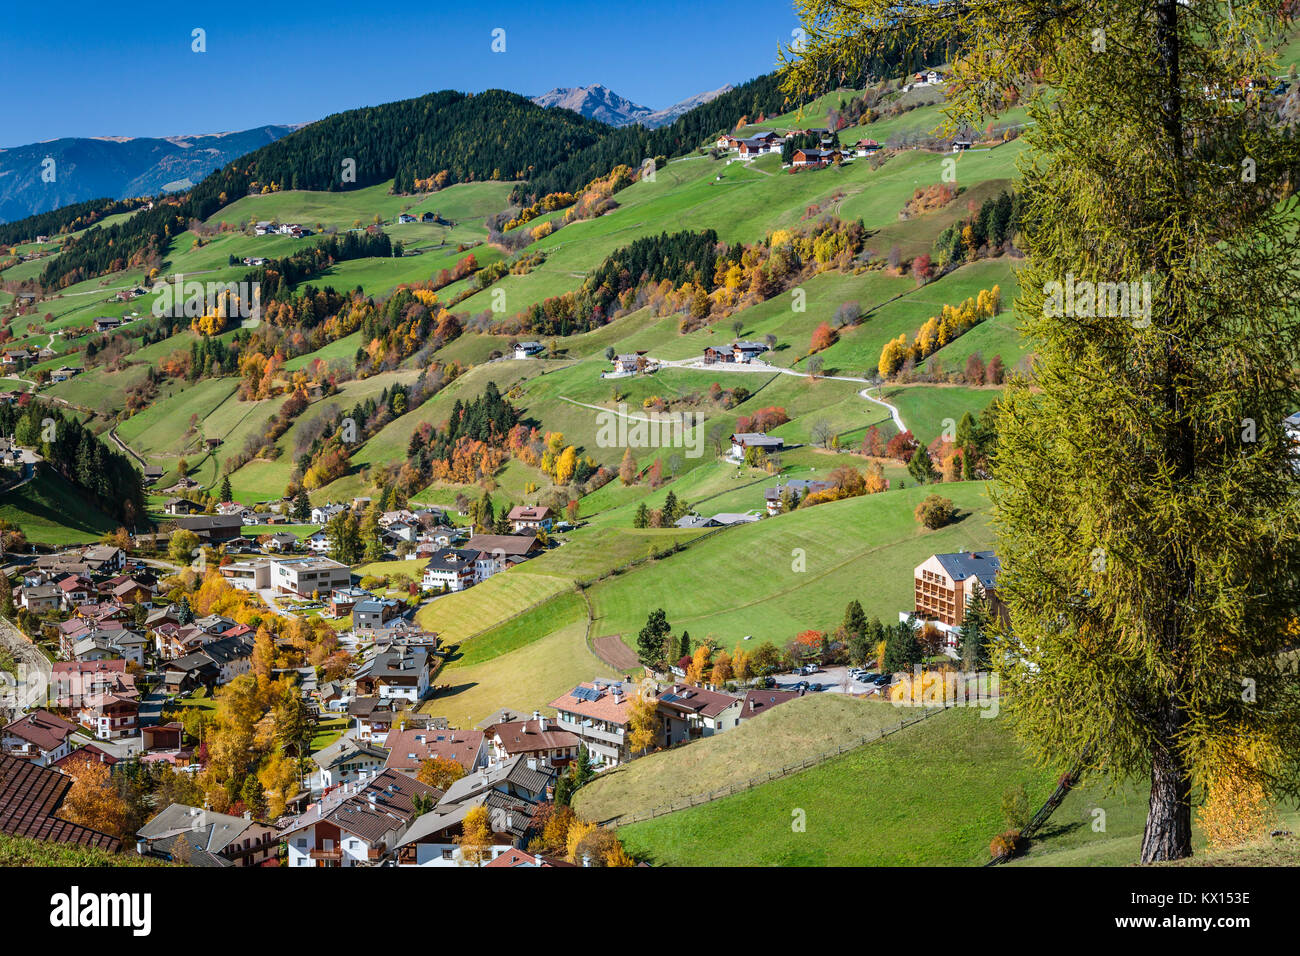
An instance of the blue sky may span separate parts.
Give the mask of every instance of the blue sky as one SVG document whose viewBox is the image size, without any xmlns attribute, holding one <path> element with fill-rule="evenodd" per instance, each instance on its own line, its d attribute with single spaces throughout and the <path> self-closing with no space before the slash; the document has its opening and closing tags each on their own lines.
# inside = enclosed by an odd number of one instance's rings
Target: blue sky
<svg viewBox="0 0 1300 956">
<path fill-rule="evenodd" d="M 4 8 L 0 44 L 6 91 L 0 99 L 0 145 L 13 146 L 68 136 L 160 136 L 238 130 L 266 124 L 307 122 L 338 111 L 450 88 L 472 91 L 498 87 L 534 96 L 554 87 L 600 83 L 639 104 L 659 109 L 693 94 L 767 72 L 797 23 L 790 0 L 667 0 L 643 5 L 573 0 L 457 4 L 323 0 L 310 3 L 162 3 L 149 0 L 132 4 L 0 0 Z M 193 28 L 206 30 L 207 53 L 191 52 Z M 491 52 L 492 30 L 505 29 L 506 52 Z"/>
</svg>

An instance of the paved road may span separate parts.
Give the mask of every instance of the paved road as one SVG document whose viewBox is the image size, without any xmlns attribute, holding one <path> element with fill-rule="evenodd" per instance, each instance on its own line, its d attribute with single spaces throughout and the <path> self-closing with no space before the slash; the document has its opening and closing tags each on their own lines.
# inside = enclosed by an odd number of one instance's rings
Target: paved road
<svg viewBox="0 0 1300 956">
<path fill-rule="evenodd" d="M 783 374 L 804 378 L 808 377 L 808 373 L 756 361 L 745 363 L 721 363 L 705 364 L 702 360 L 692 358 L 681 360 L 663 360 L 653 359 L 659 366 L 690 370 L 698 369 L 713 372 L 764 374 Z M 868 394 L 869 388 L 864 388 L 857 393 L 863 398 L 888 410 L 895 425 L 899 432 L 908 431 L 896 406 Z M 860 383 L 866 385 L 873 385 L 873 381 L 860 377 L 833 375 L 818 375 L 819 379 Z"/>
</svg>

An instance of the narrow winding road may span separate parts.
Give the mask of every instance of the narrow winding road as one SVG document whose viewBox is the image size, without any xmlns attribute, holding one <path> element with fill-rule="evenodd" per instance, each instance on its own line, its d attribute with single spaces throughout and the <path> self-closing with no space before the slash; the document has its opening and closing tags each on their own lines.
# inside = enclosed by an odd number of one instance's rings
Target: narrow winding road
<svg viewBox="0 0 1300 956">
<path fill-rule="evenodd" d="M 712 372 L 764 374 L 781 374 L 807 378 L 809 373 L 759 362 L 739 363 L 718 363 L 707 365 L 698 359 L 668 360 L 661 360 L 649 358 L 660 366 L 688 370 L 706 370 Z M 897 407 L 881 399 L 868 394 L 870 387 L 861 389 L 858 393 L 860 397 L 889 411 L 892 421 L 900 433 L 908 430 Z M 819 379 L 859 383 L 869 387 L 874 385 L 873 381 L 860 377 L 833 375 L 818 375 Z M 599 407 L 563 398 L 563 400 L 591 408 Z M 603 412 L 610 409 L 598 408 Z"/>
</svg>

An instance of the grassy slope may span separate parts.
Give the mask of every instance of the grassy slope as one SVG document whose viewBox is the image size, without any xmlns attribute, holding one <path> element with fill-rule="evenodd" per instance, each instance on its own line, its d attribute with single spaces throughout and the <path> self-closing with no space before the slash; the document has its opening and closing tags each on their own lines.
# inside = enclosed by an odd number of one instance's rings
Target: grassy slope
<svg viewBox="0 0 1300 956">
<path fill-rule="evenodd" d="M 10 522 L 24 531 L 30 542 L 59 546 L 92 541 L 117 527 L 117 522 L 85 501 L 78 491 L 59 475 L 43 466 L 38 466 L 38 473 L 23 486 L 0 496 L 0 518 Z"/>
<path fill-rule="evenodd" d="M 114 854 L 101 849 L 79 847 L 45 841 L 32 840 L 0 834 L 0 868 L 17 867 L 71 867 L 80 868 L 178 866 L 160 859 L 142 857 L 132 851 Z"/>
<path fill-rule="evenodd" d="M 845 742 L 894 726 L 912 714 L 886 703 L 860 700 L 837 693 L 808 695 L 775 708 L 736 727 L 687 746 L 654 753 L 615 770 L 604 772 L 577 794 L 574 809 L 586 819 L 603 820 L 650 810 L 698 794 L 740 783 L 837 748 Z"/>
<path fill-rule="evenodd" d="M 1033 803 L 1045 799 L 1053 785 L 1050 775 L 1033 767 L 1012 737 L 1005 720 L 982 719 L 975 710 L 951 710 L 815 767 L 728 798 L 618 829 L 619 836 L 631 854 L 660 865 L 878 866 L 883 865 L 974 865 L 987 861 L 989 840 L 1005 827 L 999 805 L 1004 791 L 1023 784 Z M 796 832 L 791 824 L 796 810 L 806 813 L 806 832 Z"/>
<path fill-rule="evenodd" d="M 931 489 L 914 487 L 823 505 L 729 529 L 646 568 L 601 583 L 589 590 L 596 618 L 593 636 L 636 633 L 654 608 L 664 608 L 675 630 L 688 629 L 697 640 L 711 634 L 729 648 L 747 635 L 781 644 L 806 628 L 833 628 L 841 620 L 845 603 L 857 597 L 867 612 L 889 622 L 912 606 L 912 569 L 934 552 L 987 547 L 993 538 L 985 513 L 988 503 L 983 483 L 945 485 L 941 490 L 968 514 L 962 521 L 935 532 L 924 531 L 915 521 L 912 510 Z M 806 570 L 797 569 L 801 558 Z"/>
</svg>

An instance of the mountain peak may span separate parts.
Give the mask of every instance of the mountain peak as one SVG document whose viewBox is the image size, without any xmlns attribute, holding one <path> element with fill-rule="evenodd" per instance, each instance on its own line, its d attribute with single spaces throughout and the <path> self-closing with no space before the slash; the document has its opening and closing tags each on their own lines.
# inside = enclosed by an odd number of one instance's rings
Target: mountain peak
<svg viewBox="0 0 1300 956">
<path fill-rule="evenodd" d="M 678 116 L 732 89 L 730 83 L 716 90 L 697 94 L 661 110 L 654 110 L 631 102 L 600 83 L 577 87 L 559 87 L 539 96 L 532 97 L 532 101 L 540 106 L 569 109 L 582 115 L 614 126 L 621 126 L 640 123 L 649 128 L 656 128 L 672 122 Z"/>
<path fill-rule="evenodd" d="M 620 126 L 635 123 L 654 112 L 649 108 L 636 104 L 600 84 L 577 87 L 558 87 L 531 100 L 535 103 L 546 108 L 555 107 L 569 109 L 582 115 L 615 126 Z"/>
</svg>

